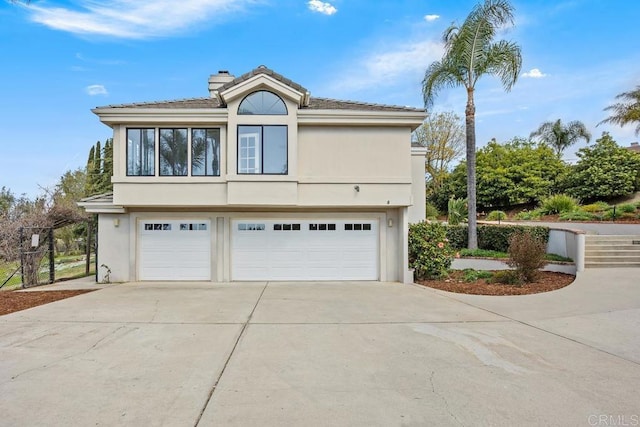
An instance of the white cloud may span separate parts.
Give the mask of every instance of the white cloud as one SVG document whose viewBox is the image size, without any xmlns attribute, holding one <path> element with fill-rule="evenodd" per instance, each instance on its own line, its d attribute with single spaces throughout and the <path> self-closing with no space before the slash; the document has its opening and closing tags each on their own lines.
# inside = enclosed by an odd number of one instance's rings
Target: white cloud
<svg viewBox="0 0 640 427">
<path fill-rule="evenodd" d="M 134 39 L 140 39 L 165 36 L 192 29 L 197 25 L 210 24 L 212 20 L 218 19 L 222 16 L 240 10 L 252 0 L 181 0 L 179 7 L 174 0 L 108 0 L 101 2 L 90 0 L 76 0 L 71 7 L 41 6 L 33 2 L 28 9 L 31 13 L 31 20 L 54 29 L 82 35 L 98 35 Z"/>
<path fill-rule="evenodd" d="M 95 84 L 97 85 L 90 85 L 85 88 L 86 93 L 91 96 L 102 95 L 106 96 L 108 93 L 107 89 L 103 85 L 99 85 Z"/>
<path fill-rule="evenodd" d="M 440 15 L 434 14 L 424 15 L 424 19 L 429 22 L 432 22 L 440 18 Z"/>
<path fill-rule="evenodd" d="M 334 82 L 334 89 L 341 91 L 347 91 L 352 92 L 376 86 L 390 87 L 411 80 L 420 81 L 426 68 L 434 61 L 442 59 L 443 47 L 440 42 L 433 40 L 425 40 L 393 44 L 382 50 L 372 52 L 358 59 L 355 64 L 348 64 L 348 72 L 340 73 L 341 77 L 339 81 Z"/>
<path fill-rule="evenodd" d="M 311 11 L 321 13 L 327 15 L 332 15 L 336 13 L 337 9 L 331 4 L 327 2 L 323 2 L 319 0 L 310 0 L 308 3 L 308 7 Z"/>
<path fill-rule="evenodd" d="M 548 74 L 545 74 L 541 72 L 538 68 L 534 68 L 529 71 L 522 74 L 523 77 L 528 78 L 543 78 L 548 76 Z"/>
</svg>

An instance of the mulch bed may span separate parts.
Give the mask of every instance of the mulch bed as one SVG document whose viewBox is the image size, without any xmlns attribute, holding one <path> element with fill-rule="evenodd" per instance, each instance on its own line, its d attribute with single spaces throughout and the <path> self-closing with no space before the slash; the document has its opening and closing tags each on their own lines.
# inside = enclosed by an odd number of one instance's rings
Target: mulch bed
<svg viewBox="0 0 640 427">
<path fill-rule="evenodd" d="M 95 290 L 61 290 L 59 291 L 32 291 L 28 292 L 6 291 L 0 291 L 0 315 L 3 315 L 41 305 L 82 294 L 94 291 Z"/>
<path fill-rule="evenodd" d="M 487 283 L 487 279 L 479 279 L 473 282 L 464 282 L 464 271 L 452 271 L 447 279 L 419 281 L 417 283 L 424 286 L 450 292 L 480 295 L 492 295 L 496 296 L 511 295 L 520 295 L 540 293 L 556 290 L 564 287 L 570 284 L 575 280 L 575 276 L 562 273 L 544 271 L 540 272 L 538 280 L 534 283 L 530 283 L 519 286 L 496 283 Z"/>
</svg>

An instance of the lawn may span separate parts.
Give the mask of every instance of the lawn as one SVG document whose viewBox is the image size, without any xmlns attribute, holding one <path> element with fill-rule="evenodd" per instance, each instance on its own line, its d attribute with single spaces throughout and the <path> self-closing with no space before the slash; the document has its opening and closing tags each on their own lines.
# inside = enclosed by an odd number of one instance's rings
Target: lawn
<svg viewBox="0 0 640 427">
<path fill-rule="evenodd" d="M 84 255 L 64 255 L 55 257 L 55 280 L 78 278 L 86 276 L 86 260 Z M 19 262 L 10 262 L 8 263 L 0 263 L 0 286 L 19 266 Z M 22 284 L 22 281 L 19 270 L 2 288 L 2 290 L 10 290 L 19 288 Z M 40 271 L 43 277 L 48 276 L 48 259 L 43 259 Z M 95 256 L 92 255 L 90 261 L 90 271 L 88 275 L 95 274 Z"/>
</svg>

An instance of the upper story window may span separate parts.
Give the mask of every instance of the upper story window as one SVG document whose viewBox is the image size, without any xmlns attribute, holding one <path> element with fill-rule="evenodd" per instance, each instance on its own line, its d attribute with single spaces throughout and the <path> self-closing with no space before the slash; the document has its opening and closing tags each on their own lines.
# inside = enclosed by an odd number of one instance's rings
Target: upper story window
<svg viewBox="0 0 640 427">
<path fill-rule="evenodd" d="M 186 176 L 188 171 L 188 152 L 187 129 L 159 129 L 160 142 L 159 147 L 159 167 L 161 176 Z"/>
<path fill-rule="evenodd" d="M 155 176 L 155 129 L 150 129 L 127 129 L 127 176 Z"/>
<path fill-rule="evenodd" d="M 191 172 L 192 176 L 220 176 L 220 129 L 192 129 L 192 137 L 191 141 L 192 155 Z"/>
<path fill-rule="evenodd" d="M 244 98 L 240 104 L 238 110 L 238 115 L 287 115 L 287 109 L 283 100 L 278 96 L 271 92 L 265 91 L 258 91 L 252 93 Z"/>
<path fill-rule="evenodd" d="M 258 125 L 240 125 L 238 128 L 238 163 L 237 168 L 239 174 L 276 174 L 285 175 L 288 173 L 287 152 L 287 126 L 279 125 L 260 126 Z"/>
</svg>

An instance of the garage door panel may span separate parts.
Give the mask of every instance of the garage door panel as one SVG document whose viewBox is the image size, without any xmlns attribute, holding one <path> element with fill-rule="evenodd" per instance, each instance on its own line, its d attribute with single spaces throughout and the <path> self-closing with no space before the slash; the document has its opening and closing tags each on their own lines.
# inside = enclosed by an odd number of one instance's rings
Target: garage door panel
<svg viewBox="0 0 640 427">
<path fill-rule="evenodd" d="M 138 271 L 140 280 L 211 280 L 211 237 L 210 222 L 206 220 L 183 220 L 145 220 L 140 223 Z"/>
<path fill-rule="evenodd" d="M 233 280 L 378 280 L 378 222 L 371 220 L 352 220 L 319 219 L 315 220 L 232 220 L 231 258 Z M 258 230 L 248 231 L 250 224 L 264 226 Z M 354 222 L 359 229 L 354 231 Z"/>
</svg>

